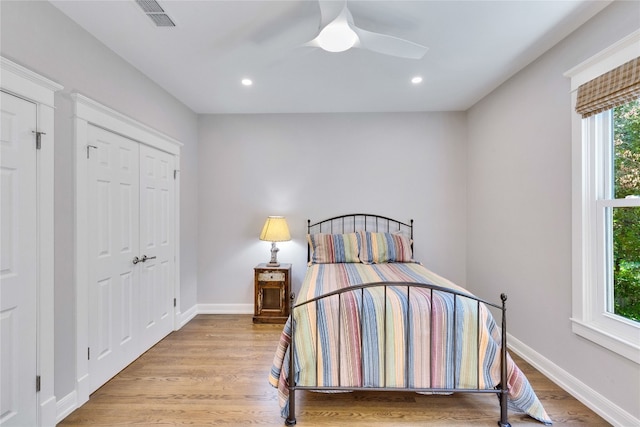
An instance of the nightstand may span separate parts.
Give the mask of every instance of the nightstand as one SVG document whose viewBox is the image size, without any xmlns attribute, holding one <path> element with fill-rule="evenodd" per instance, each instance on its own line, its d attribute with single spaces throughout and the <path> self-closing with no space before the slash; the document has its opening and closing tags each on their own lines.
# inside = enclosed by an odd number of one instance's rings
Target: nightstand
<svg viewBox="0 0 640 427">
<path fill-rule="evenodd" d="M 285 323 L 289 315 L 289 297 L 291 285 L 291 264 L 282 263 L 277 267 L 270 267 L 264 263 L 254 267 L 255 277 L 254 285 L 255 287 L 254 314 L 253 323 Z"/>
</svg>

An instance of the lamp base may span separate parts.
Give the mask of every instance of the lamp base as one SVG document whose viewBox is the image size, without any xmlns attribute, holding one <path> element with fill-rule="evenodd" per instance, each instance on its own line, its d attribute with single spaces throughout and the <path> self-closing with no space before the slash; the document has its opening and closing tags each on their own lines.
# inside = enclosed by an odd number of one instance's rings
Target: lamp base
<svg viewBox="0 0 640 427">
<path fill-rule="evenodd" d="M 279 250 L 276 246 L 276 242 L 272 242 L 271 253 L 271 257 L 270 262 L 266 264 L 269 267 L 277 267 L 281 264 L 277 261 L 277 253 Z"/>
</svg>

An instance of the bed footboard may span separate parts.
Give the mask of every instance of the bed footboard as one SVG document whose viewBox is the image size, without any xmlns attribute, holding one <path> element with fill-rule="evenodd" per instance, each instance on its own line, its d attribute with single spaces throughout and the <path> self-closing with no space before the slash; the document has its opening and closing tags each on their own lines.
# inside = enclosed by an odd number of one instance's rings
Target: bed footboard
<svg viewBox="0 0 640 427">
<path fill-rule="evenodd" d="M 296 304 L 294 293 L 290 297 L 291 310 L 288 385 L 289 394 L 288 409 L 285 425 L 296 425 L 296 411 L 295 392 L 299 390 L 320 391 L 353 391 L 357 390 L 380 391 L 397 391 L 425 393 L 493 393 L 498 395 L 500 406 L 500 418 L 497 425 L 509 427 L 507 398 L 508 392 L 506 319 L 506 294 L 501 294 L 501 304 L 493 304 L 466 293 L 430 284 L 407 282 L 379 282 L 358 285 L 345 288 Z M 332 302 L 337 318 L 341 319 L 346 306 L 352 307 L 356 301 L 353 317 L 360 321 L 348 322 L 353 328 L 348 331 L 337 322 L 337 338 L 333 338 L 337 346 L 332 352 L 338 356 L 337 368 L 338 372 L 333 374 L 338 384 L 325 385 L 319 373 L 315 377 L 315 384 L 298 384 L 296 366 L 296 335 L 298 327 L 295 315 L 298 310 L 310 309 L 316 314 L 315 325 L 315 370 L 319 369 L 318 360 L 326 358 L 318 350 L 320 315 L 322 305 Z M 379 327 L 381 336 L 382 360 L 379 364 L 381 384 L 341 384 L 340 359 L 344 338 L 340 335 L 355 332 L 360 336 L 360 347 L 354 352 L 363 355 L 368 350 L 362 336 L 368 333 L 363 329 L 371 327 L 367 323 L 367 313 L 363 313 L 363 303 L 372 292 L 384 297 L 383 326 Z M 488 311 L 487 307 L 493 307 L 501 311 L 500 349 L 499 358 L 500 374 L 499 383 L 490 388 L 486 384 L 486 356 L 481 353 L 482 334 L 486 334 L 481 324 Z M 388 344 L 388 336 L 394 335 L 394 340 L 398 340 L 397 328 L 392 332 L 387 331 L 387 315 L 388 297 L 392 293 L 396 299 L 399 294 L 402 305 L 406 307 L 401 322 L 403 331 L 399 346 L 404 349 L 404 355 L 388 355 L 386 349 L 395 347 L 397 341 Z M 469 367 L 463 374 L 459 368 L 457 356 L 464 345 L 467 350 L 474 340 L 476 348 L 476 385 L 462 384 L 461 375 L 469 376 Z M 442 378 L 435 370 L 432 354 L 432 342 L 446 341 L 453 353 L 445 357 L 452 358 L 448 366 L 445 384 L 439 382 L 433 377 Z M 416 346 L 422 346 L 430 357 L 423 357 L 419 362 L 429 370 L 428 383 L 414 384 L 412 366 L 417 363 L 415 354 L 409 351 Z M 434 325 L 440 322 L 434 316 L 435 300 L 447 301 L 450 322 L 443 337 Z M 386 384 L 388 358 L 400 358 L 404 377 L 396 381 L 401 384 Z M 428 309 L 420 309 L 420 326 L 416 326 L 415 308 L 419 298 L 429 302 Z M 462 322 L 476 332 L 476 337 L 461 336 Z M 416 336 L 428 336 L 429 344 L 412 342 Z M 468 316 L 475 311 L 475 318 Z M 418 333 L 418 327 L 426 328 Z M 465 316 L 460 313 L 466 308 Z M 349 300 L 349 304 L 344 303 L 345 298 Z"/>
</svg>

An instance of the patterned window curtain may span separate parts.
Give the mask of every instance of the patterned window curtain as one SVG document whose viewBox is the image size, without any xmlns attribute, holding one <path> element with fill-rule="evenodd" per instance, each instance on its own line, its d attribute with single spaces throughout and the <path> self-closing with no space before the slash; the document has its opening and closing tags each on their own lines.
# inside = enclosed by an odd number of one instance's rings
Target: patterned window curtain
<svg viewBox="0 0 640 427">
<path fill-rule="evenodd" d="M 578 89 L 576 108 L 576 112 L 580 114 L 585 118 L 610 109 L 630 102 L 640 97 L 640 56 L 582 85 Z"/>
</svg>

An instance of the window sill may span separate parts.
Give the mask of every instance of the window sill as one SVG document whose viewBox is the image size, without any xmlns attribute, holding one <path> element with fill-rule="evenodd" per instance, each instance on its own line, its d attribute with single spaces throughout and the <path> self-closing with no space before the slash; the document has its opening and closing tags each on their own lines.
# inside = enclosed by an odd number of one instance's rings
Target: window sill
<svg viewBox="0 0 640 427">
<path fill-rule="evenodd" d="M 572 318 L 572 330 L 575 334 L 579 335 L 628 359 L 640 365 L 640 327 L 637 331 L 637 340 L 634 342 L 621 338 L 619 335 L 615 335 L 595 322 L 585 322 L 578 319 Z"/>
</svg>

